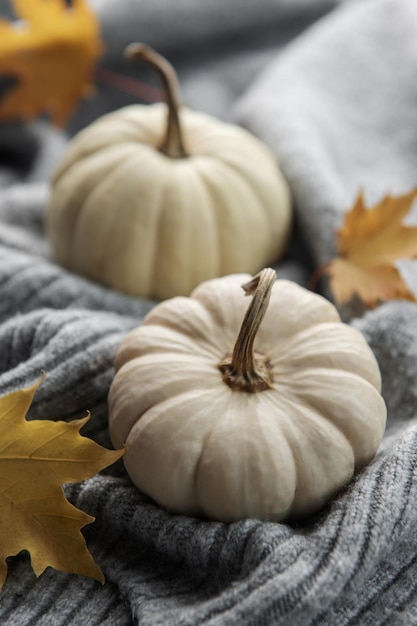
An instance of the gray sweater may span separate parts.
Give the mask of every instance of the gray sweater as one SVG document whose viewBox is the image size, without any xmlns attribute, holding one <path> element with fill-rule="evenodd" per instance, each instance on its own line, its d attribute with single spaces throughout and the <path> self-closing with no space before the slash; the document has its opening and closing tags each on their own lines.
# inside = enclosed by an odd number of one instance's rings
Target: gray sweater
<svg viewBox="0 0 417 626">
<path fill-rule="evenodd" d="M 417 305 L 393 300 L 366 314 L 345 313 L 346 320 L 362 331 L 379 361 L 388 413 L 387 431 L 376 458 L 321 513 L 301 524 L 280 524 L 249 519 L 228 525 L 172 515 L 141 494 L 130 482 L 120 462 L 92 479 L 64 488 L 70 501 L 97 519 L 84 530 L 89 548 L 107 578 L 104 586 L 90 579 L 48 570 L 37 579 L 32 571 L 27 553 L 8 559 L 9 574 L 0 598 L 0 626 L 90 626 L 169 625 L 392 626 L 417 624 L 417 345 Z M 168 55 L 178 68 L 186 104 L 244 125 L 272 147 L 290 184 L 295 202 L 296 226 L 287 258 L 277 268 L 279 275 L 304 283 L 312 270 L 335 254 L 334 232 L 361 187 L 370 203 L 389 193 L 404 193 L 417 186 L 417 5 L 416 0 L 139 0 L 90 0 L 100 19 L 107 50 L 103 65 L 121 71 L 123 46 L 133 40 L 142 40 Z M 43 120 L 22 128 L 12 124 L 0 125 L 0 394 L 33 383 L 42 369 L 48 373 L 36 396 L 29 418 L 70 419 L 91 411 L 92 417 L 84 433 L 110 447 L 107 425 L 107 394 L 113 375 L 113 358 L 126 332 L 138 325 L 154 303 L 123 296 L 70 273 L 53 263 L 44 233 L 44 214 L 51 174 L 71 134 L 104 112 L 134 101 L 133 97 L 99 83 L 97 98 L 80 106 L 64 133 L 53 129 Z M 416 260 L 399 264 L 410 287 L 417 292 Z M 0 0 L 3 16 L 10 8 L 5 0 Z"/>
</svg>

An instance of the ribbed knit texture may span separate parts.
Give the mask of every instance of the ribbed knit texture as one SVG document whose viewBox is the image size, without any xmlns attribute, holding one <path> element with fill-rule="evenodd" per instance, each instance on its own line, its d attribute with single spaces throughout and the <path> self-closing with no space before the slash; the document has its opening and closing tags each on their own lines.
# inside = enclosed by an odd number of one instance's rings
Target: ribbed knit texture
<svg viewBox="0 0 417 626">
<path fill-rule="evenodd" d="M 24 553 L 8 560 L 9 575 L 0 598 L 0 626 L 196 626 L 201 624 L 213 626 L 412 626 L 417 620 L 417 304 L 392 301 L 349 322 L 363 332 L 379 361 L 388 411 L 387 433 L 374 461 L 356 476 L 352 483 L 319 514 L 301 524 L 283 524 L 246 520 L 228 525 L 171 515 L 138 492 L 128 480 L 121 462 L 89 480 L 65 488 L 69 500 L 97 519 L 84 530 L 89 548 L 106 577 L 104 587 L 92 580 L 48 570 L 37 580 Z M 360 187 L 372 201 L 389 192 L 403 192 L 417 186 L 417 8 L 415 0 L 297 0 L 129 1 L 91 0 L 102 24 L 110 64 L 121 62 L 123 46 L 134 37 L 156 46 L 178 60 L 187 101 L 202 109 L 238 121 L 268 143 L 279 159 L 294 194 L 297 226 L 287 259 L 277 268 L 279 274 L 304 283 L 312 269 L 334 255 L 334 231 Z M 29 418 L 69 419 L 93 413 L 84 433 L 108 447 L 107 394 L 113 375 L 113 358 L 126 332 L 138 325 L 154 303 L 124 296 L 63 270 L 52 261 L 43 226 L 52 170 L 65 148 L 66 136 L 42 121 L 23 128 L 9 124 L 0 125 L 0 394 L 34 382 L 42 370 L 48 372 L 30 411 Z M 70 129 L 82 126 L 99 113 L 114 107 L 116 101 L 108 89 L 78 111 Z M 417 284 L 415 262 L 407 264 L 408 277 Z M 9 3 L 0 0 L 0 10 Z"/>
</svg>

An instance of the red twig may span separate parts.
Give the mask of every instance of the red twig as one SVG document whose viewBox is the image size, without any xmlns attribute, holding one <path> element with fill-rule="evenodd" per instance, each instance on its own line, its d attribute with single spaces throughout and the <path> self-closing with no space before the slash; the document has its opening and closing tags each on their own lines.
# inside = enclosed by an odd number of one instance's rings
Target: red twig
<svg viewBox="0 0 417 626">
<path fill-rule="evenodd" d="M 98 83 L 112 87 L 121 91 L 137 97 L 142 100 L 149 103 L 166 100 L 163 91 L 157 88 L 133 78 L 123 75 L 103 67 L 97 67 L 96 72 L 96 79 Z"/>
<path fill-rule="evenodd" d="M 327 263 L 317 268 L 312 274 L 309 279 L 307 286 L 307 288 L 311 291 L 315 292 L 317 288 L 318 283 L 322 276 L 326 274 L 330 265 L 330 262 Z"/>
</svg>

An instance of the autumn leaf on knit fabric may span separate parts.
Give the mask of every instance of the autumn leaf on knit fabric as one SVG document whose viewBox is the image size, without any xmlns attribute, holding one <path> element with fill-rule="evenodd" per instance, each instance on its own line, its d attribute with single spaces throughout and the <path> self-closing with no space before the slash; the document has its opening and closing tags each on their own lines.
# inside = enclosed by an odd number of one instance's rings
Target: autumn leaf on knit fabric
<svg viewBox="0 0 417 626">
<path fill-rule="evenodd" d="M 18 21 L 14 22 L 0 20 L 0 76 L 17 80 L 6 92 L 0 100 L 0 119 L 20 119 L 26 121 L 45 113 L 50 115 L 53 123 L 59 126 L 63 126 L 81 98 L 91 90 L 90 82 L 98 58 L 102 52 L 102 46 L 97 19 L 85 0 L 72 0 L 71 7 L 67 6 L 65 0 L 11 0 Z"/>
<path fill-rule="evenodd" d="M 353 207 L 345 216 L 344 224 L 337 233 L 337 242 L 338 256 L 319 270 L 319 274 L 329 274 L 330 285 L 336 304 L 340 306 L 348 301 L 356 294 L 369 308 L 373 308 L 383 301 L 394 299 L 416 300 L 415 296 L 406 285 L 396 265 L 399 260 L 417 258 L 417 227 L 405 225 L 403 221 L 409 212 L 417 195 L 417 189 L 397 197 L 387 196 L 380 202 L 371 208 L 365 206 L 363 195 L 359 195 Z"/>
<path fill-rule="evenodd" d="M 31 386 L 0 397 L 0 590 L 7 576 L 6 558 L 26 549 L 30 554 L 33 569 L 37 577 L 49 566 L 61 571 L 89 576 L 104 583 L 104 577 L 88 550 L 83 536 L 80 531 L 83 526 L 92 522 L 94 518 L 69 503 L 62 489 L 62 484 L 77 482 L 90 477 L 119 458 L 123 452 L 107 450 L 79 433 L 80 428 L 88 421 L 89 417 L 69 422 L 44 420 L 26 420 L 25 417 L 41 380 Z"/>
</svg>

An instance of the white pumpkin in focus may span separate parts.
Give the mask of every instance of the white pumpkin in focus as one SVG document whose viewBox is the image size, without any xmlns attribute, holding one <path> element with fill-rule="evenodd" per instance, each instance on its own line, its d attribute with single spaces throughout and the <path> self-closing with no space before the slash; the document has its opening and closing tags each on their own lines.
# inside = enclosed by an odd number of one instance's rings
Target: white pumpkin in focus
<svg viewBox="0 0 417 626">
<path fill-rule="evenodd" d="M 117 355 L 115 376 L 109 393 L 109 425 L 112 442 L 116 448 L 126 445 L 124 460 L 129 475 L 140 490 L 171 511 L 226 522 L 252 517 L 279 521 L 304 517 L 318 511 L 350 481 L 355 471 L 370 462 L 376 453 L 385 429 L 386 407 L 380 393 L 381 379 L 376 359 L 362 335 L 354 328 L 341 322 L 336 308 L 326 299 L 286 280 L 275 281 L 275 271 L 266 269 L 253 279 L 246 275 L 234 275 L 207 281 L 195 289 L 190 297 L 177 297 L 161 303 L 150 312 L 141 326 L 127 335 Z M 242 284 L 252 299 L 249 305 L 241 289 Z"/>
</svg>

